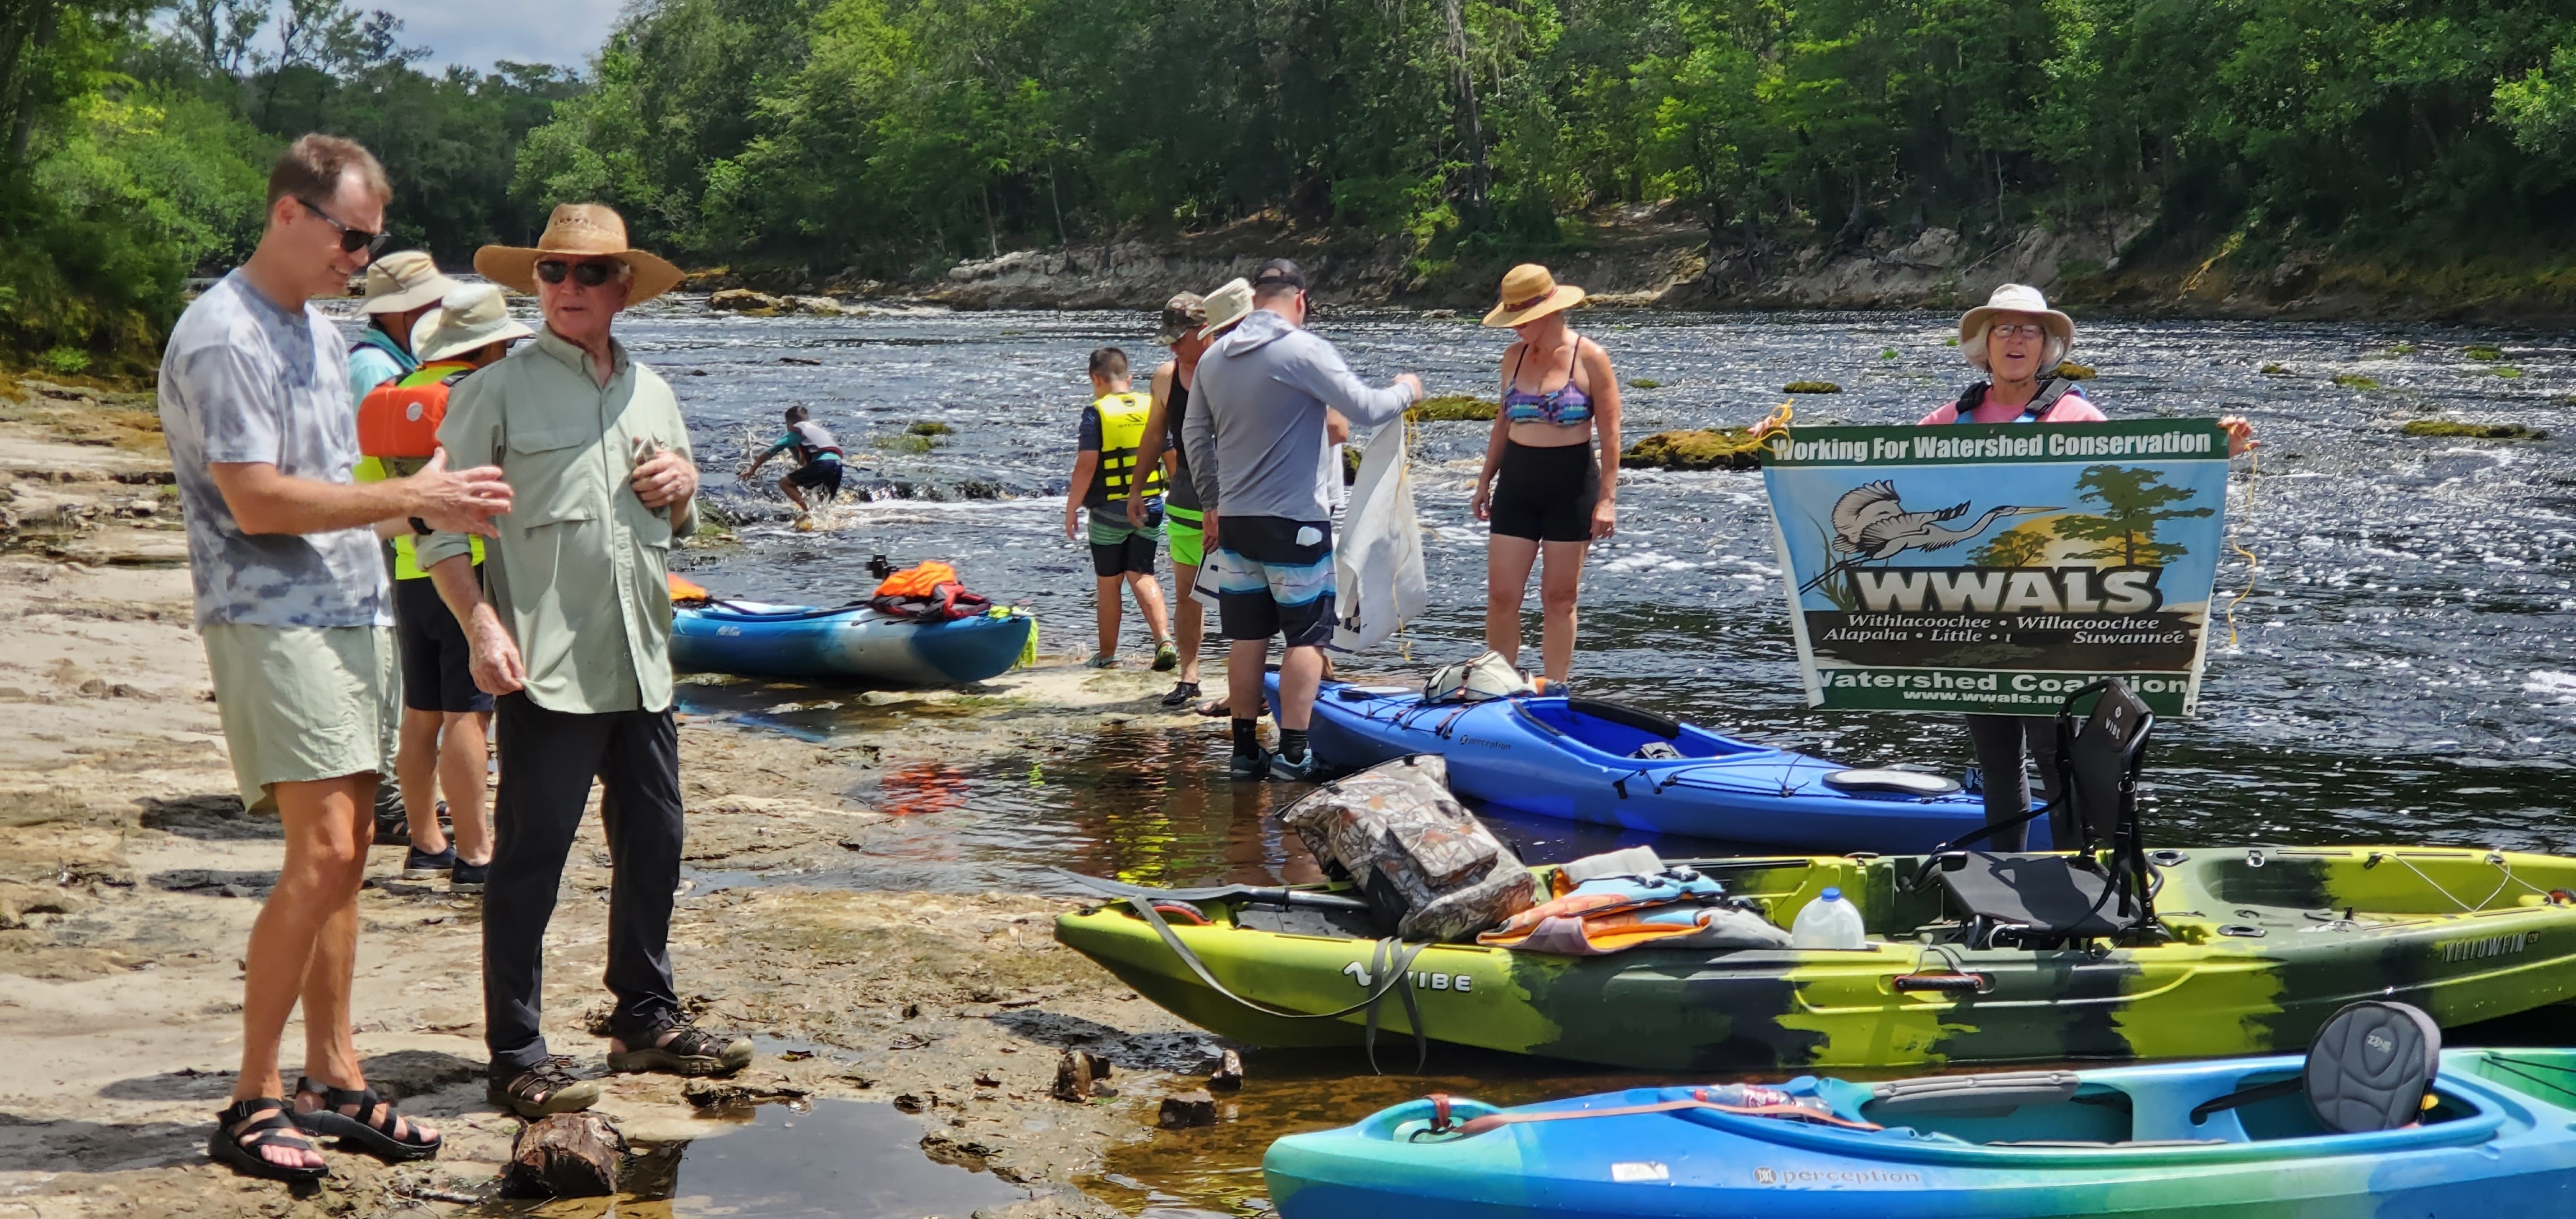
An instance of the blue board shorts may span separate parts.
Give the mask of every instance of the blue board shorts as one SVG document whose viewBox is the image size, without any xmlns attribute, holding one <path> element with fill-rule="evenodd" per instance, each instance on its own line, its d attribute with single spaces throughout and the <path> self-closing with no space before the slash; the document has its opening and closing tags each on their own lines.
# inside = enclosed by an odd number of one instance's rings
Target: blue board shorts
<svg viewBox="0 0 2576 1219">
<path fill-rule="evenodd" d="M 1289 647 L 1320 646 L 1330 641 L 1335 625 L 1335 565 L 1329 521 L 1305 522 L 1276 517 L 1220 515 L 1218 546 L 1210 558 L 1218 594 L 1221 634 L 1229 640 L 1263 640 L 1279 635 Z"/>
</svg>

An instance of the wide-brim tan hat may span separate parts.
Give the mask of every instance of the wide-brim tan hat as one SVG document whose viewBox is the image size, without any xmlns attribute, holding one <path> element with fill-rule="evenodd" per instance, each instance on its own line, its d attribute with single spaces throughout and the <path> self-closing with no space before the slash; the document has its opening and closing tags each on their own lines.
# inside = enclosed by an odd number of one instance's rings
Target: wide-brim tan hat
<svg viewBox="0 0 2576 1219">
<path fill-rule="evenodd" d="M 1998 313 L 2026 314 L 2038 318 L 2045 330 L 2061 343 L 2060 357 L 2071 350 L 2074 331 L 2073 319 L 2069 315 L 2051 308 L 2042 293 L 2033 286 L 2005 283 L 1994 289 L 1985 305 L 1970 309 L 1960 318 L 1959 335 L 1962 349 L 1972 363 L 1984 367 L 1983 349 L 1968 351 Z"/>
<path fill-rule="evenodd" d="M 1243 319 L 1253 310 L 1253 287 L 1248 279 L 1238 277 L 1210 292 L 1202 299 L 1201 308 L 1205 318 L 1201 332 L 1211 338 Z"/>
<path fill-rule="evenodd" d="M 536 248 L 485 245 L 475 253 L 474 269 L 488 279 L 522 293 L 536 293 L 535 264 L 549 256 L 612 257 L 624 262 L 633 274 L 626 305 L 635 306 L 671 291 L 681 283 L 685 274 L 671 262 L 651 253 L 630 248 L 623 218 L 611 208 L 595 204 L 562 204 L 555 209 Z"/>
<path fill-rule="evenodd" d="M 402 313 L 434 304 L 462 285 L 438 270 L 430 254 L 414 249 L 384 255 L 371 261 L 365 274 L 363 312 L 370 314 Z"/>
<path fill-rule="evenodd" d="M 1585 290 L 1575 286 L 1558 284 L 1549 269 L 1539 264 L 1522 264 L 1513 268 L 1502 278 L 1499 304 L 1483 318 L 1486 327 L 1507 328 L 1580 304 L 1586 297 Z"/>
<path fill-rule="evenodd" d="M 493 343 L 533 337 L 535 331 L 510 317 L 501 289 L 489 284 L 463 286 L 443 299 L 439 309 L 427 317 L 413 335 L 413 349 L 424 364 L 461 356 Z"/>
</svg>

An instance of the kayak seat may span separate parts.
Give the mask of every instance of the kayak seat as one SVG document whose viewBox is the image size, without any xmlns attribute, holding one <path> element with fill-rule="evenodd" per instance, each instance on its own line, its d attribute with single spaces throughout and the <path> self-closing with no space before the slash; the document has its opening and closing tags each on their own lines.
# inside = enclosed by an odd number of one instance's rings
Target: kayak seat
<svg viewBox="0 0 2576 1219">
<path fill-rule="evenodd" d="M 2289 1095 L 2303 1095 L 2313 1122 L 2323 1133 L 2350 1134 L 2395 1130 L 2420 1123 L 2432 1107 L 2432 1085 L 2437 1075 L 2441 1041 L 2439 1026 L 2428 1014 L 2408 1004 L 2365 999 L 2342 1008 L 2329 1018 L 2315 1038 L 2299 1075 L 2245 1087 L 2195 1107 L 2189 1115 L 2195 1125 Z"/>
<path fill-rule="evenodd" d="M 2105 679 L 2075 692 L 2058 711 L 2055 757 L 2061 796 L 2017 819 L 2024 822 L 2046 814 L 2062 802 L 2069 804 L 2077 839 L 2065 854 L 2000 854 L 1956 849 L 2018 822 L 1994 822 L 1936 850 L 1928 864 L 1951 905 L 1972 921 L 1972 944 L 1988 947 L 1998 932 L 2024 947 L 2045 947 L 2128 932 L 2154 923 L 2150 877 L 2141 847 L 2136 784 L 2155 717 L 2118 679 Z M 2093 705 L 2079 716 L 2079 703 L 2089 696 Z M 2096 850 L 2108 846 L 2108 860 L 2097 859 Z"/>
</svg>

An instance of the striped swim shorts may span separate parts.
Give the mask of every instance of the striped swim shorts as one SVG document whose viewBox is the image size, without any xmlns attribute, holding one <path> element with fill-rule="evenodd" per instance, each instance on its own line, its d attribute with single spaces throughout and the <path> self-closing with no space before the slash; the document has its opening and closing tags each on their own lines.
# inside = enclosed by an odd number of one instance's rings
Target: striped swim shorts
<svg viewBox="0 0 2576 1219">
<path fill-rule="evenodd" d="M 1276 517 L 1223 515 L 1219 517 L 1218 545 L 1211 559 L 1218 594 L 1221 634 L 1229 640 L 1260 640 L 1280 635 L 1288 647 L 1325 645 L 1331 639 L 1335 621 L 1335 566 L 1329 521 L 1305 522 Z"/>
</svg>

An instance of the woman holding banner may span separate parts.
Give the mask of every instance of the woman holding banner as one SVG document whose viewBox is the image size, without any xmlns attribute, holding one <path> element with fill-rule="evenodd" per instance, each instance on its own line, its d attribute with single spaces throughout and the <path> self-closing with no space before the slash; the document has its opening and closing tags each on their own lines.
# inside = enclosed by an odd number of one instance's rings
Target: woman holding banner
<svg viewBox="0 0 2576 1219">
<path fill-rule="evenodd" d="M 1967 311 L 1959 321 L 1959 347 L 1968 361 L 1991 379 L 1973 384 L 1956 402 L 1938 407 L 1919 420 L 1922 425 L 2103 422 L 2107 417 L 2084 396 L 2074 379 L 2056 374 L 2073 341 L 2073 321 L 2067 314 L 2050 308 L 2039 289 L 2006 283 L 1995 289 L 1987 304 Z M 2050 717 L 1971 714 L 1965 717 L 1984 783 L 1985 816 L 1989 824 L 2018 818 L 2029 810 L 2028 760 L 2039 757 L 2043 798 L 2054 801 L 2058 794 L 2058 776 L 2046 760 L 2053 752 L 2054 722 Z M 2253 447 L 2251 423 L 2232 415 L 2219 421 L 2229 436 L 2231 457 Z M 1997 832 L 1991 849 L 2008 852 L 2024 849 L 2025 825 Z M 2054 843 L 2073 841 L 2071 819 L 2062 812 L 2050 815 Z"/>
</svg>

